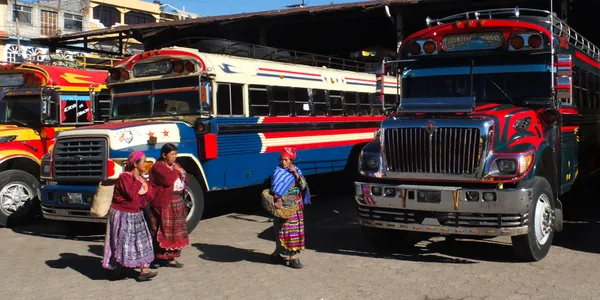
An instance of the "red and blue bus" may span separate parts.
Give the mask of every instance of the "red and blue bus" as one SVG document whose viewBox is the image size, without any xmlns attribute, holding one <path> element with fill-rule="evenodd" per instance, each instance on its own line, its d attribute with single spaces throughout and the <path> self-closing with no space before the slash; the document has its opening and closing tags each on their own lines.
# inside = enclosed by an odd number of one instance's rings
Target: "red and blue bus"
<svg viewBox="0 0 600 300">
<path fill-rule="evenodd" d="M 49 183 L 42 188 L 42 208 L 45 218 L 74 221 L 104 222 L 106 218 L 95 218 L 88 212 L 99 181 L 117 178 L 122 170 L 122 165 L 131 150 L 144 151 L 149 158 L 149 169 L 164 143 L 174 143 L 179 148 L 178 161 L 191 176 L 185 199 L 189 207 L 188 223 L 190 231 L 197 225 L 203 213 L 204 193 L 264 184 L 278 160 L 279 151 L 286 145 L 298 149 L 297 164 L 306 176 L 344 170 L 358 159 L 358 149 L 372 138 L 384 117 L 384 107 L 381 102 L 375 73 L 345 70 L 350 66 L 358 68 L 358 63 L 340 60 L 341 64 L 333 64 L 333 59 L 317 60 L 311 55 L 279 50 L 267 59 L 240 54 L 239 48 L 231 53 L 207 53 L 191 48 L 173 47 L 149 51 L 124 59 L 111 70 L 107 82 L 111 95 L 111 114 L 108 124 L 86 127 L 62 132 L 58 137 L 53 151 L 46 156 L 42 164 L 51 166 L 42 176 Z M 388 101 L 394 102 L 399 86 L 395 78 L 387 76 L 384 82 Z M 255 55 L 265 49 L 252 45 L 251 53 Z"/>
</svg>

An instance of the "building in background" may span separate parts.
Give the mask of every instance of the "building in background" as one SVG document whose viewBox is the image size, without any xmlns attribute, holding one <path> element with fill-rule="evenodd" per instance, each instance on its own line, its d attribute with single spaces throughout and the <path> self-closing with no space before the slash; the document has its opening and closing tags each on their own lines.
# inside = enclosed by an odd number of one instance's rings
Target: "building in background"
<svg viewBox="0 0 600 300">
<path fill-rule="evenodd" d="M 162 4 L 157 1 L 151 2 L 135 0 L 0 0 L 0 24 L 5 25 L 0 28 L 0 62 L 17 62 L 21 60 L 37 61 L 42 62 L 51 58 L 47 48 L 32 42 L 32 39 L 43 37 L 52 37 L 79 32 L 107 28 L 124 25 L 132 25 L 200 17 L 195 14 L 185 12 L 167 4 Z M 66 49 L 58 49 L 52 57 L 69 60 L 73 57 L 90 54 Z M 113 50 L 118 45 L 108 42 L 94 44 L 94 48 L 101 50 Z M 128 44 L 125 53 L 129 55 L 141 51 L 141 44 Z"/>
</svg>

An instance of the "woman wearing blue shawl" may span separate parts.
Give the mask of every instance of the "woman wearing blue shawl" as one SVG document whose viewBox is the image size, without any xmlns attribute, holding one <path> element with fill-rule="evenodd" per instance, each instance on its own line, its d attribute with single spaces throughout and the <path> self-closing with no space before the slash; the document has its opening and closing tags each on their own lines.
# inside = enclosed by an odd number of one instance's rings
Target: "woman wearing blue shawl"
<svg viewBox="0 0 600 300">
<path fill-rule="evenodd" d="M 276 250 L 270 255 L 274 262 L 281 263 L 293 268 L 298 269 L 303 267 L 299 259 L 293 256 L 305 249 L 304 221 L 303 216 L 303 208 L 305 204 L 310 204 L 310 199 L 308 187 L 300 169 L 293 164 L 296 157 L 296 153 L 294 149 L 288 148 L 284 148 L 281 153 L 280 160 L 280 165 L 275 169 L 271 179 L 271 186 L 270 191 L 275 200 L 275 206 L 279 208 L 285 207 L 298 206 L 297 212 L 289 217 L 288 219 L 274 218 L 274 229 L 276 240 Z"/>
</svg>

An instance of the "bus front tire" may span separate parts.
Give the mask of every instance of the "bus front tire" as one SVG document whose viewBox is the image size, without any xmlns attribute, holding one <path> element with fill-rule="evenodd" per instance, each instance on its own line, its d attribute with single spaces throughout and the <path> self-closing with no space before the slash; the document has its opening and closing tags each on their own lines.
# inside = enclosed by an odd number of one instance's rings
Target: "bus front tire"
<svg viewBox="0 0 600 300">
<path fill-rule="evenodd" d="M 554 214 L 555 204 L 552 189 L 547 179 L 537 176 L 533 179 L 519 184 L 517 188 L 533 188 L 532 199 L 529 210 L 528 227 L 528 232 L 526 235 L 512 236 L 512 241 L 513 247 L 518 257 L 529 262 L 542 260 L 548 253 L 552 244 L 554 233 Z"/>
<path fill-rule="evenodd" d="M 200 221 L 202 217 L 204 209 L 205 204 L 204 197 L 204 192 L 201 186 L 197 180 L 193 175 L 188 173 L 188 183 L 186 187 L 186 193 L 184 196 L 184 200 L 186 204 L 188 211 L 187 220 L 188 233 L 190 233 L 196 228 Z"/>
<path fill-rule="evenodd" d="M 4 226 L 8 227 L 23 223 L 34 218 L 37 211 L 41 209 L 39 203 L 39 196 L 40 182 L 32 175 L 26 172 L 18 170 L 7 170 L 0 173 L 0 226 Z"/>
</svg>

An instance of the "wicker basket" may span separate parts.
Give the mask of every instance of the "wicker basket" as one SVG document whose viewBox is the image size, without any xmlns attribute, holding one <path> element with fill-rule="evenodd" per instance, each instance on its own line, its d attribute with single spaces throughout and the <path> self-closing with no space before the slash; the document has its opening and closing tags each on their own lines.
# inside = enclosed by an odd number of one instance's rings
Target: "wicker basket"
<svg viewBox="0 0 600 300">
<path fill-rule="evenodd" d="M 296 202 L 293 198 L 284 196 L 282 198 L 283 204 L 282 208 L 277 208 L 274 203 L 275 202 L 274 198 L 270 193 L 270 189 L 266 189 L 262 191 L 261 203 L 264 209 L 269 212 L 272 216 L 277 217 L 284 219 L 287 219 L 298 212 L 298 206 Z"/>
</svg>

